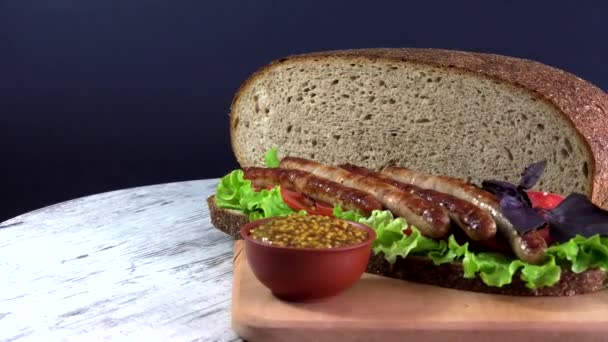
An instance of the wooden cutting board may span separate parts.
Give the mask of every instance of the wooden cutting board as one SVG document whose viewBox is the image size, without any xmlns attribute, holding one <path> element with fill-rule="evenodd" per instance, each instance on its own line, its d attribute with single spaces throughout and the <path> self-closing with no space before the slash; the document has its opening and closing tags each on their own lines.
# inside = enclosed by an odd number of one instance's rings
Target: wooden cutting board
<svg viewBox="0 0 608 342">
<path fill-rule="evenodd" d="M 232 311 L 232 326 L 239 336 L 249 341 L 418 341 L 465 342 L 488 341 L 496 342 L 551 341 L 608 341 L 608 291 L 579 296 L 554 298 L 544 297 L 515 297 L 475 293 L 419 284 L 366 274 L 353 286 L 341 294 L 329 299 L 306 303 L 291 303 L 278 300 L 255 278 L 247 262 L 242 241 L 235 241 Z"/>
</svg>

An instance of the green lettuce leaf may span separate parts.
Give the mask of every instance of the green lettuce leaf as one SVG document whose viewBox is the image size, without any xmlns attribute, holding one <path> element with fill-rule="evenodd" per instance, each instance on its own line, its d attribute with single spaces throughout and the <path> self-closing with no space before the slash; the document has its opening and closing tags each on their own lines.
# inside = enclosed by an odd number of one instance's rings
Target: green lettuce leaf
<svg viewBox="0 0 608 342">
<path fill-rule="evenodd" d="M 457 243 L 453 235 L 449 237 L 447 245 L 443 240 L 439 241 L 440 247 L 436 250 L 428 252 L 428 257 L 433 261 L 435 265 L 452 262 L 457 259 L 465 255 L 466 252 L 468 252 L 468 242 L 461 246 Z"/>
<path fill-rule="evenodd" d="M 432 251 L 436 249 L 439 243 L 431 239 L 422 236 L 417 229 L 412 229 L 411 234 L 406 235 L 402 232 L 409 227 L 403 218 L 394 218 L 393 214 L 389 211 L 384 211 L 376 210 L 367 218 L 357 213 L 350 211 L 342 212 L 338 206 L 333 212 L 336 217 L 362 223 L 374 229 L 377 236 L 372 246 L 374 253 L 383 253 L 386 260 L 391 263 L 395 263 L 397 256 L 405 258 L 410 254 L 421 254 L 428 251 Z"/>
<path fill-rule="evenodd" d="M 474 253 L 467 250 L 462 260 L 465 278 L 474 278 L 477 274 L 486 285 L 499 287 L 511 283 L 515 274 L 520 270 L 520 278 L 525 282 L 527 287 L 533 289 L 545 286 L 549 286 L 553 285 L 559 281 L 561 274 L 561 268 L 555 262 L 555 258 L 551 257 L 544 264 L 538 265 L 533 265 L 496 253 Z"/>
<path fill-rule="evenodd" d="M 240 202 L 242 198 L 250 196 L 252 191 L 251 183 L 252 182 L 244 179 L 244 172 L 241 170 L 235 170 L 220 179 L 219 183 L 216 189 L 216 202 L 219 207 L 229 209 L 241 210 L 242 208 Z"/>
<path fill-rule="evenodd" d="M 553 285 L 560 280 L 562 265 L 568 265 L 574 273 L 579 273 L 592 268 L 599 268 L 608 271 L 608 238 L 597 235 L 588 238 L 578 235 L 566 242 L 547 248 L 547 261 L 540 265 L 533 265 L 498 253 L 476 252 L 469 251 L 467 243 L 460 245 L 452 235 L 446 241 L 442 240 L 438 241 L 424 237 L 416 227 L 410 225 L 402 218 L 395 218 L 390 211 L 375 210 L 368 218 L 357 211 L 345 211 L 337 204 L 333 212 L 335 217 L 368 225 L 375 230 L 377 237 L 372 246 L 374 254 L 382 253 L 388 262 L 394 263 L 398 257 L 404 258 L 410 255 L 425 256 L 429 258 L 437 265 L 458 261 L 462 263 L 465 278 L 473 278 L 478 275 L 486 285 L 500 287 L 512 282 L 514 276 L 518 275 L 525 282 L 526 286 L 532 289 Z M 254 191 L 250 181 L 246 180 L 242 170 L 236 170 L 221 178 L 217 187 L 216 202 L 219 207 L 242 211 L 252 220 L 278 216 L 283 216 L 296 213 L 282 199 L 279 186 L 269 190 Z M 264 159 L 267 167 L 279 167 L 279 162 L 276 147 L 267 152 Z M 304 210 L 298 214 L 307 214 Z"/>
<path fill-rule="evenodd" d="M 254 220 L 271 217 L 279 216 L 283 216 L 295 213 L 283 200 L 278 186 L 270 190 L 264 189 L 258 192 L 253 190 L 251 181 L 244 179 L 244 174 L 242 170 L 234 170 L 231 173 L 220 179 L 216 192 L 216 202 L 219 207 L 229 209 L 239 210 L 248 216 L 250 220 Z"/>
<path fill-rule="evenodd" d="M 512 262 L 512 264 L 518 262 L 522 264 L 521 275 L 521 279 L 526 282 L 526 286 L 532 289 L 553 285 L 558 282 L 561 276 L 561 267 L 556 264 L 555 257 L 550 255 L 547 262 L 541 265 L 533 265 L 522 262 L 518 260 Z"/>
<path fill-rule="evenodd" d="M 365 218 L 365 216 L 358 212 L 353 210 L 345 211 L 341 208 L 341 206 L 336 204 L 334 207 L 333 211 L 333 215 L 337 218 L 341 219 L 355 222 L 359 222 L 359 220 Z"/>
<path fill-rule="evenodd" d="M 268 168 L 278 168 L 280 164 L 280 161 L 278 157 L 278 153 L 277 148 L 272 148 L 265 154 L 264 158 L 265 162 L 265 166 Z"/>
<path fill-rule="evenodd" d="M 599 235 L 595 235 L 588 238 L 578 235 L 566 242 L 558 245 L 552 246 L 547 249 L 547 253 L 560 260 L 568 260 L 571 264 L 571 270 L 576 273 L 580 273 L 591 268 L 600 268 L 608 272 L 608 238 Z"/>
<path fill-rule="evenodd" d="M 533 265 L 496 253 L 476 253 L 468 250 L 468 243 L 461 245 L 457 242 L 453 235 L 448 238 L 447 242 L 443 240 L 438 241 L 424 237 L 416 227 L 408 225 L 404 218 L 395 218 L 390 211 L 375 211 L 367 218 L 351 211 L 343 211 L 337 206 L 333 209 L 336 217 L 366 224 L 375 230 L 377 237 L 373 245 L 373 250 L 375 254 L 382 252 L 389 263 L 394 263 L 398 257 L 404 258 L 410 255 L 419 255 L 428 257 L 437 265 L 458 261 L 462 262 L 465 278 L 472 278 L 479 276 L 486 285 L 499 287 L 510 284 L 518 271 L 522 280 L 532 289 L 552 285 L 559 281 L 561 274 L 561 268 L 556 263 L 556 256 L 550 255 L 547 262 L 541 265 Z M 410 233 L 405 235 L 404 231 L 409 228 Z M 605 255 L 608 261 L 608 248 Z M 593 248 L 598 249 L 595 243 Z"/>
</svg>

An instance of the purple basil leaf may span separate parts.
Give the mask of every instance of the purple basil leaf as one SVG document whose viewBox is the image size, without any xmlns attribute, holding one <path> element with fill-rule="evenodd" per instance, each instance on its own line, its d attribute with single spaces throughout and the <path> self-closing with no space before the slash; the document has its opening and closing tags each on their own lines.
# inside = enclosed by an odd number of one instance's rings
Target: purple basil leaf
<svg viewBox="0 0 608 342">
<path fill-rule="evenodd" d="M 533 207 L 532 206 L 531 202 L 524 188 L 515 185 L 511 183 L 506 181 L 494 180 L 486 180 L 482 182 L 482 188 L 492 193 L 500 200 L 505 196 L 518 197 L 520 201 L 525 202 L 529 207 Z"/>
<path fill-rule="evenodd" d="M 525 168 L 524 172 L 522 174 L 520 179 L 519 186 L 526 190 L 530 189 L 537 183 L 544 171 L 546 166 L 546 162 L 547 161 L 543 160 L 532 164 Z"/>
<path fill-rule="evenodd" d="M 492 193 L 498 197 L 499 199 L 506 195 L 509 196 L 516 196 L 518 191 L 517 190 L 517 186 L 511 183 L 505 181 L 495 180 L 484 180 L 482 183 L 482 187 L 483 189 Z"/>
<path fill-rule="evenodd" d="M 594 204 L 584 195 L 577 193 L 573 193 L 564 199 L 557 207 L 552 210 L 548 211 L 547 215 L 551 226 L 551 235 L 557 242 L 565 242 L 577 235 L 581 235 L 585 237 L 590 237 L 597 234 L 604 235 L 608 235 L 608 211 L 601 209 Z"/>
<path fill-rule="evenodd" d="M 544 217 L 520 198 L 519 196 L 503 196 L 500 202 L 501 211 L 512 224 L 519 233 L 525 233 L 543 226 L 546 222 Z"/>
<path fill-rule="evenodd" d="M 523 187 L 519 186 L 517 187 L 518 191 L 518 194 L 520 199 L 526 203 L 530 207 L 532 207 L 532 203 L 527 193 Z"/>
</svg>

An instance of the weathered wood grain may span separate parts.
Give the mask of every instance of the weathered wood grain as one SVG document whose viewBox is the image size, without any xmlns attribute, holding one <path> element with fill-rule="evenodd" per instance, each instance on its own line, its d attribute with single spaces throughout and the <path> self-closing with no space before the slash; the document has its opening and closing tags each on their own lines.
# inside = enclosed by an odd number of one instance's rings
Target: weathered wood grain
<svg viewBox="0 0 608 342">
<path fill-rule="evenodd" d="M 0 223 L 0 341 L 71 341 L 111 339 L 141 341 L 224 341 L 239 340 L 230 327 L 233 243 L 231 239 L 211 226 L 205 199 L 215 191 L 216 179 L 149 186 L 100 194 L 53 205 Z"/>
<path fill-rule="evenodd" d="M 340 294 L 323 300 L 295 303 L 278 300 L 256 279 L 243 252 L 245 243 L 241 240 L 235 243 L 232 317 L 234 329 L 243 337 L 252 341 L 329 342 L 341 341 L 382 342 L 415 342 L 419 341 L 438 342 L 452 341 L 463 342 L 533 342 L 540 341 L 563 342 L 608 342 L 608 292 L 602 291 L 590 294 L 568 297 L 517 297 L 464 291 L 410 282 L 365 273 L 360 280 Z"/>
</svg>

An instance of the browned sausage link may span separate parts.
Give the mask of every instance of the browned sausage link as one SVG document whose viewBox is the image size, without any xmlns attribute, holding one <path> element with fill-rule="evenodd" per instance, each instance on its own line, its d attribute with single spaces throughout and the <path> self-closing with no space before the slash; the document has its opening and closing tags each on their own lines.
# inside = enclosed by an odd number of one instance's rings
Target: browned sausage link
<svg viewBox="0 0 608 342">
<path fill-rule="evenodd" d="M 447 210 L 448 215 L 465 233 L 470 238 L 476 241 L 489 239 L 496 234 L 496 224 L 489 214 L 471 203 L 460 199 L 451 195 L 432 190 L 424 189 L 414 185 L 401 182 L 382 174 L 365 168 L 350 164 L 344 164 L 339 167 L 353 173 L 368 177 L 372 177 L 392 185 L 404 191 L 416 195 Z"/>
<path fill-rule="evenodd" d="M 444 176 L 436 176 L 414 171 L 401 167 L 390 167 L 381 172 L 384 174 L 401 182 L 415 185 L 425 189 L 429 189 L 449 194 L 471 203 L 488 212 L 495 221 L 499 232 L 508 240 L 511 247 L 516 256 L 525 261 L 535 264 L 543 262 L 546 258 L 545 250 L 547 247 L 545 240 L 535 230 L 521 236 L 506 217 L 501 213 L 499 203 L 496 197 L 490 193 L 478 188 L 472 184 L 460 179 Z"/>
<path fill-rule="evenodd" d="M 295 184 L 295 179 L 311 176 L 311 174 L 307 172 L 296 170 L 290 170 L 278 168 L 248 167 L 243 169 L 244 171 L 244 178 L 251 181 L 254 187 L 259 188 L 273 187 L 279 185 L 286 189 L 293 191 L 297 191 Z"/>
<path fill-rule="evenodd" d="M 279 172 L 277 172 L 278 169 L 271 168 L 253 167 L 247 167 L 243 168 L 244 174 L 244 179 L 250 180 L 254 188 L 263 189 L 261 188 L 273 187 L 280 184 L 279 179 Z"/>
<path fill-rule="evenodd" d="M 406 192 L 401 191 L 393 186 L 375 179 L 349 173 L 348 171 L 335 167 L 329 166 L 305 159 L 292 157 L 286 157 L 281 162 L 281 167 L 284 168 L 301 170 L 309 172 L 317 176 L 329 179 L 333 181 L 371 194 L 378 199 L 381 204 L 396 215 L 404 218 L 411 224 L 417 227 L 423 235 L 434 238 L 440 238 L 447 235 L 449 228 L 449 218 L 443 209 L 419 197 Z"/>
<path fill-rule="evenodd" d="M 357 210 L 361 211 L 366 215 L 370 215 L 373 210 L 382 210 L 382 204 L 373 196 L 365 192 L 355 189 L 346 187 L 338 183 L 312 175 L 305 178 L 296 178 L 295 185 L 297 190 L 311 197 L 316 200 L 332 204 L 338 203 L 343 208 L 347 210 Z M 297 170 L 286 170 L 289 171 L 299 171 Z"/>
<path fill-rule="evenodd" d="M 480 241 L 488 239 L 496 235 L 497 228 L 496 223 L 490 214 L 469 202 L 460 199 L 454 196 L 436 191 L 420 189 L 421 191 L 416 194 L 433 203 L 437 203 L 447 210 L 451 219 L 455 221 L 472 240 Z"/>
<path fill-rule="evenodd" d="M 358 210 L 368 215 L 374 210 L 378 210 L 382 209 L 381 203 L 370 194 L 354 189 L 348 188 L 338 183 L 317 177 L 310 173 L 304 171 L 278 168 L 269 168 L 251 167 L 244 169 L 244 178 L 252 181 L 252 184 L 262 187 L 280 185 L 286 189 L 299 192 L 315 200 L 332 204 L 339 204 L 346 210 Z"/>
<path fill-rule="evenodd" d="M 522 234 L 518 235 L 515 240 L 518 245 L 518 249 L 524 252 L 519 254 L 524 254 L 529 257 L 530 263 L 537 264 L 541 263 L 546 260 L 546 254 L 545 252 L 548 246 L 546 241 L 539 231 L 535 230 Z"/>
</svg>

